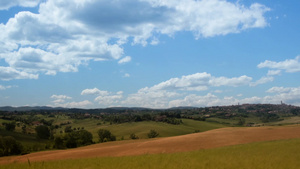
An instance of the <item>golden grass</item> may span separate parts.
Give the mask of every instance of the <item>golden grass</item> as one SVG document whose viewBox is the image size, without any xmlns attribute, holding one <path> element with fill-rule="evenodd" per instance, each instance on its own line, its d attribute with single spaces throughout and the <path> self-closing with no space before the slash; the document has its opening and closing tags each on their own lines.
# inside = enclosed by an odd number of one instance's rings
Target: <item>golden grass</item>
<svg viewBox="0 0 300 169">
<path fill-rule="evenodd" d="M 190 152 L 185 152 L 169 154 L 164 154 L 118 157 L 109 157 L 95 158 L 62 160 L 46 162 L 32 162 L 28 161 L 25 163 L 18 163 L 0 166 L 1 169 L 18 169 L 22 168 L 27 169 L 63 169 L 67 168 L 72 169 L 80 169 L 84 168 L 89 169 L 107 169 L 111 168 L 126 169 L 138 168 L 157 169 L 195 169 L 263 169 L 281 169 L 285 168 L 290 169 L 298 169 L 300 165 L 300 139 L 292 139 L 288 140 L 270 141 L 224 147 Z"/>
</svg>

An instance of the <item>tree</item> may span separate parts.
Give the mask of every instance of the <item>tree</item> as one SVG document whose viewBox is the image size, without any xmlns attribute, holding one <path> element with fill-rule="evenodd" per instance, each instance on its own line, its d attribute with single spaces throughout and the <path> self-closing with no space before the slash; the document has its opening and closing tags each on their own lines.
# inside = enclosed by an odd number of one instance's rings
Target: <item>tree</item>
<svg viewBox="0 0 300 169">
<path fill-rule="evenodd" d="M 23 150 L 23 148 L 22 144 L 16 141 L 15 138 L 10 136 L 5 136 L 7 137 L 0 137 L 0 156 L 4 156 L 15 155 L 21 154 Z"/>
<path fill-rule="evenodd" d="M 59 136 L 60 137 L 56 137 L 54 140 L 54 148 L 60 149 L 64 149 L 65 147 L 63 138 Z"/>
<path fill-rule="evenodd" d="M 243 126 L 245 123 L 245 119 L 243 118 L 239 118 L 237 125 Z"/>
<path fill-rule="evenodd" d="M 64 138 L 65 142 L 65 146 L 68 148 L 76 148 L 77 146 L 77 141 L 78 137 L 76 136 L 75 132 L 71 132 L 71 133 L 66 134 Z"/>
<path fill-rule="evenodd" d="M 26 134 L 27 132 L 26 127 L 27 129 L 26 125 L 23 125 L 22 128 L 22 133 Z"/>
<path fill-rule="evenodd" d="M 99 142 L 102 143 L 102 142 L 115 141 L 116 139 L 117 138 L 113 135 L 112 135 L 110 131 L 105 129 L 100 129 L 98 130 Z"/>
<path fill-rule="evenodd" d="M 42 126 L 37 126 L 35 129 L 36 133 L 38 138 L 45 139 L 49 139 L 50 135 L 50 130 L 47 126 L 41 125 Z"/>
<path fill-rule="evenodd" d="M 148 138 L 154 138 L 159 136 L 159 133 L 154 130 L 150 130 L 150 132 L 148 134 Z"/>
<path fill-rule="evenodd" d="M 64 133 L 69 133 L 73 131 L 72 128 L 72 126 L 66 126 L 64 130 L 66 132 Z"/>
<path fill-rule="evenodd" d="M 131 135 L 130 133 L 130 139 L 139 139 L 138 135 L 137 137 L 133 132 Z"/>
<path fill-rule="evenodd" d="M 8 131 L 14 131 L 16 126 L 16 123 L 15 122 L 11 122 L 9 123 L 1 123 L 6 127 L 4 128 Z"/>
<path fill-rule="evenodd" d="M 93 135 L 89 132 L 86 130 L 81 130 L 76 132 L 78 135 L 78 146 L 87 145 L 92 144 L 93 142 Z"/>
</svg>

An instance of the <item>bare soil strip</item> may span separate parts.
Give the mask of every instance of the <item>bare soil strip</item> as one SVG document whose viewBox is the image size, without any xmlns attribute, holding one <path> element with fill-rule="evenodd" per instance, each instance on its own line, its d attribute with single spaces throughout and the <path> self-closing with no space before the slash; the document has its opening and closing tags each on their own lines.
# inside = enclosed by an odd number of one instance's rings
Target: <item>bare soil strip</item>
<svg viewBox="0 0 300 169">
<path fill-rule="evenodd" d="M 248 128 L 244 127 L 242 128 L 223 128 L 205 132 L 173 137 L 142 140 L 121 141 L 98 144 L 74 149 L 64 150 L 59 150 L 40 152 L 20 156 L 6 157 L 0 158 L 0 164 L 5 164 L 17 162 L 27 162 L 29 158 L 30 162 L 37 161 L 43 161 L 67 159 L 89 158 L 94 157 L 106 157 L 127 156 L 147 154 L 169 153 L 190 151 L 220 147 L 241 144 L 264 141 L 278 140 L 296 138 L 300 138 L 300 126 L 293 125 L 295 126 L 273 127 L 252 127 Z"/>
</svg>

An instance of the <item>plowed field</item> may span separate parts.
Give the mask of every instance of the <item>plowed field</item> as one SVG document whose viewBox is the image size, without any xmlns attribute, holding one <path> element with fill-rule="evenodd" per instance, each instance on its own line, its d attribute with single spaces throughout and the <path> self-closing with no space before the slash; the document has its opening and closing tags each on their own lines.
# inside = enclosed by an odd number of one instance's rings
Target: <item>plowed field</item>
<svg viewBox="0 0 300 169">
<path fill-rule="evenodd" d="M 27 162 L 28 160 L 33 161 L 43 161 L 65 159 L 73 159 L 94 157 L 115 156 L 128 156 L 146 154 L 169 153 L 190 151 L 220 147 L 232 145 L 249 143 L 254 142 L 276 140 L 296 138 L 300 138 L 300 126 L 286 126 L 282 127 L 255 127 L 245 128 L 247 127 L 239 128 L 225 128 L 217 129 L 205 132 L 186 135 L 173 137 L 140 140 L 122 141 L 112 142 L 93 145 L 74 149 L 39 152 L 21 156 L 7 157 L 0 158 L 0 164 L 4 164 L 18 162 Z"/>
</svg>

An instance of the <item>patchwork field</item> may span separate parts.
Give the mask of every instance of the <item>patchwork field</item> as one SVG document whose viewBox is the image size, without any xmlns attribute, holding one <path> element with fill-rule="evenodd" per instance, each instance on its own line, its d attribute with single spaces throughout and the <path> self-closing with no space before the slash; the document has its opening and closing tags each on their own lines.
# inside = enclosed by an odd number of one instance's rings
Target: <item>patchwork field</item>
<svg viewBox="0 0 300 169">
<path fill-rule="evenodd" d="M 115 157 L 132 156 L 150 154 L 160 154 L 184 152 L 215 148 L 249 143 L 267 141 L 300 138 L 300 126 L 294 125 L 295 126 L 267 127 L 252 127 L 248 128 L 244 127 L 238 128 L 224 128 L 198 133 L 180 136 L 144 140 L 142 139 L 136 141 L 132 140 L 113 142 L 98 144 L 74 149 L 39 152 L 22 156 L 6 157 L 0 158 L 0 164 L 6 164 L 22 162 L 28 163 L 41 162 L 56 160 L 80 159 L 102 157 Z"/>
</svg>

